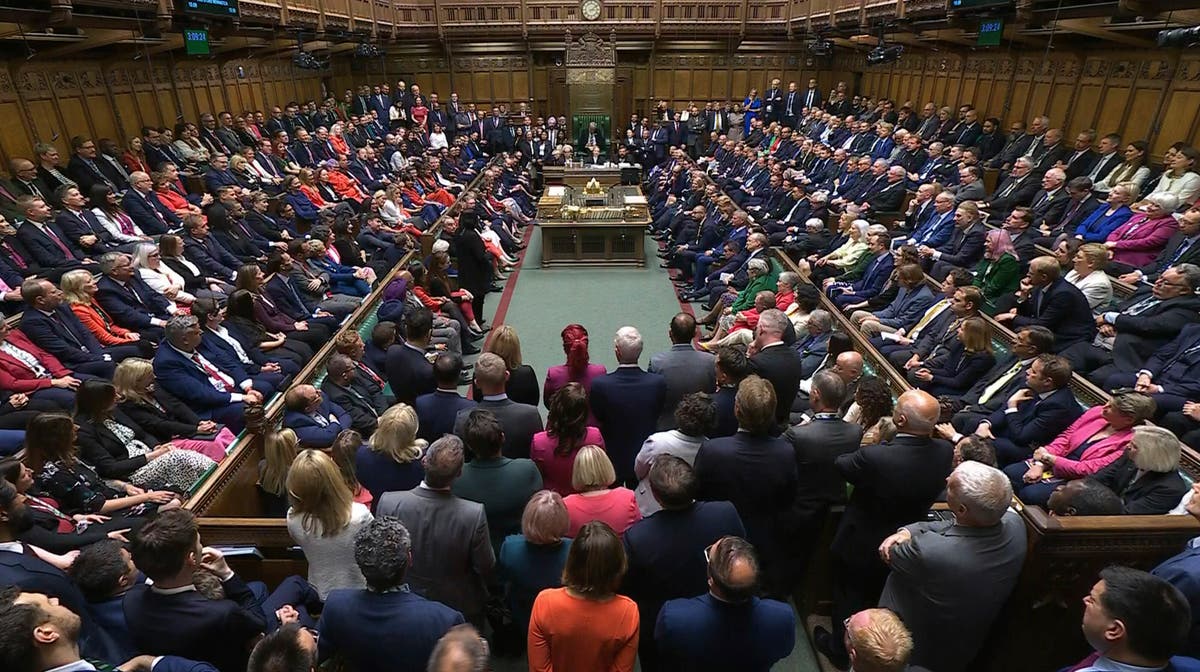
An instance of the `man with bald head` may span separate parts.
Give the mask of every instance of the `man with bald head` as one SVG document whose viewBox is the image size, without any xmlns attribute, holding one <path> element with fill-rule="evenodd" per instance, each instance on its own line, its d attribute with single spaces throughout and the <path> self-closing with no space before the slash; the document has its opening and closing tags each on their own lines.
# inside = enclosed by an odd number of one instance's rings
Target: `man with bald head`
<svg viewBox="0 0 1200 672">
<path fill-rule="evenodd" d="M 713 354 L 697 350 L 693 345 L 697 328 L 695 317 L 690 313 L 680 312 L 672 318 L 669 328 L 669 337 L 672 344 L 670 350 L 652 355 L 647 371 L 662 375 L 666 382 L 666 393 L 656 426 L 656 431 L 672 430 L 676 425 L 674 414 L 677 406 L 686 395 L 697 392 L 712 393 L 716 387 L 714 363 L 716 358 Z"/>
<path fill-rule="evenodd" d="M 938 400 L 921 390 L 909 390 L 898 398 L 892 418 L 898 432 L 891 441 L 865 446 L 852 453 L 839 456 L 835 461 L 836 469 L 854 489 L 831 546 L 834 569 L 832 633 L 820 627 L 814 631 L 815 646 L 837 667 L 844 669 L 850 664 L 844 643 L 844 621 L 855 612 L 876 605 L 889 571 L 877 552 L 880 544 L 899 527 L 922 519 L 943 488 L 951 469 L 953 447 L 947 442 L 930 437 L 940 412 Z"/>
<path fill-rule="evenodd" d="M 23 158 L 14 158 L 9 163 L 10 180 L 0 181 L 0 210 L 8 219 L 13 220 L 19 219 L 23 213 L 22 209 L 18 206 L 17 201 L 21 196 L 33 196 L 48 199 L 53 195 L 50 189 L 43 180 L 39 177 L 36 165 L 30 160 Z"/>
<path fill-rule="evenodd" d="M 776 662 L 789 655 L 795 645 L 795 615 L 790 606 L 783 602 L 755 597 L 758 584 L 758 560 L 753 545 L 741 538 L 727 535 L 719 539 L 706 549 L 709 592 L 701 597 L 671 600 L 665 603 L 659 614 L 655 629 L 655 639 L 662 657 L 663 669 L 709 669 L 759 671 L 766 672 Z"/>
</svg>

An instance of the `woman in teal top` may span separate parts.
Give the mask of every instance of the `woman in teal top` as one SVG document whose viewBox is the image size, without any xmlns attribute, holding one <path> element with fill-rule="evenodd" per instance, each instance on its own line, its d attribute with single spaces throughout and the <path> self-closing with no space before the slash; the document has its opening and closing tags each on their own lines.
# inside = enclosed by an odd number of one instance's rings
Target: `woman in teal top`
<svg viewBox="0 0 1200 672">
<path fill-rule="evenodd" d="M 1019 286 L 1021 276 L 1020 265 L 1008 232 L 1002 229 L 992 229 L 987 235 L 985 241 L 985 254 L 975 271 L 974 285 L 980 288 L 985 301 L 984 312 L 989 315 L 994 315 L 996 311 L 996 301 L 1000 298 L 1016 291 Z"/>
<path fill-rule="evenodd" d="M 541 490 L 533 495 L 525 506 L 521 521 L 522 534 L 508 536 L 501 545 L 498 560 L 498 575 L 506 590 L 506 602 L 521 631 L 527 633 L 533 601 L 541 590 L 562 586 L 561 578 L 571 540 L 565 536 L 569 527 L 569 515 L 562 497 L 551 490 Z"/>
</svg>

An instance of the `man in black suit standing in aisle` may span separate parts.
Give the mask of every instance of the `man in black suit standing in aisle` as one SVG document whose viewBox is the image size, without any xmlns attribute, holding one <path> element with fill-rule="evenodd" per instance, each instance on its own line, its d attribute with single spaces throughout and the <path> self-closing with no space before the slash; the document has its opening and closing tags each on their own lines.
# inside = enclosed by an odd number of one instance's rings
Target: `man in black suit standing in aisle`
<svg viewBox="0 0 1200 672">
<path fill-rule="evenodd" d="M 899 397 L 892 417 L 898 432 L 892 441 L 867 446 L 836 458 L 835 467 L 854 489 L 831 546 L 834 567 L 832 633 L 819 626 L 814 632 L 815 645 L 837 668 L 846 669 L 850 663 L 844 644 L 844 623 L 852 614 L 877 603 L 888 573 L 878 554 L 879 545 L 899 527 L 924 518 L 928 509 L 945 487 L 945 480 L 951 471 L 953 448 L 948 442 L 930 438 L 940 410 L 938 400 L 924 391 L 910 390 Z"/>
<path fill-rule="evenodd" d="M 616 470 L 618 481 L 633 487 L 637 481 L 634 471 L 634 460 L 647 437 L 654 432 L 665 400 L 667 388 L 666 379 L 661 375 L 642 370 L 637 364 L 643 350 L 643 340 L 636 327 L 626 326 L 618 330 L 614 339 L 614 349 L 618 365 L 615 370 L 593 380 L 590 396 L 591 408 L 600 425 L 606 448 Z"/>
<path fill-rule="evenodd" d="M 770 87 L 766 90 L 763 101 L 764 118 L 769 122 L 781 122 L 783 109 L 782 105 L 783 99 L 783 93 L 780 88 L 781 82 L 777 77 L 771 80 Z"/>
<path fill-rule="evenodd" d="M 425 352 L 432 335 L 432 313 L 426 309 L 420 309 L 409 314 L 405 321 L 405 340 L 394 344 L 388 348 L 386 362 L 386 375 L 397 401 L 412 405 L 418 396 L 436 390 L 436 384 L 432 365 L 426 357 Z"/>
<path fill-rule="evenodd" d="M 755 339 L 752 343 L 749 350 L 752 371 L 770 382 L 775 389 L 776 399 L 776 419 L 781 425 L 786 424 L 802 378 L 802 361 L 798 352 L 784 343 L 783 336 L 789 325 L 788 317 L 781 311 L 774 308 L 763 312 L 755 329 Z"/>
<path fill-rule="evenodd" d="M 788 585 L 795 585 L 804 574 L 805 567 L 821 532 L 830 507 L 846 501 L 846 482 L 834 466 L 836 458 L 859 449 L 864 428 L 842 420 L 839 411 L 846 399 L 847 386 L 839 374 L 829 369 L 815 373 L 808 396 L 812 419 L 788 429 L 783 437 L 792 443 L 799 476 L 796 496 L 786 523 L 791 543 L 787 551 L 790 557 L 791 572 Z"/>
<path fill-rule="evenodd" d="M 692 467 L 681 458 L 668 454 L 661 454 L 655 457 L 647 477 L 653 497 L 663 508 L 631 526 L 623 536 L 629 568 L 625 576 L 622 592 L 638 604 L 642 633 L 639 648 L 640 667 L 647 672 L 660 669 L 653 633 L 661 605 L 671 599 L 692 597 L 705 592 L 707 585 L 707 564 L 704 559 L 704 549 L 725 536 L 745 537 L 746 532 L 735 507 L 728 501 L 696 502 L 697 481 Z"/>
<path fill-rule="evenodd" d="M 419 421 L 419 430 L 418 437 L 428 441 L 433 441 L 445 434 L 452 433 L 458 413 L 464 410 L 468 411 L 476 407 L 477 403 L 461 396 L 457 390 L 459 378 L 463 369 L 462 357 L 449 353 L 441 353 L 433 363 L 434 374 L 437 384 L 437 390 L 417 397 L 414 407 Z"/>
<path fill-rule="evenodd" d="M 465 437 L 467 420 L 474 408 L 490 411 L 499 421 L 504 432 L 503 456 L 512 459 L 529 458 L 531 444 L 533 436 L 544 429 L 542 418 L 536 407 L 514 401 L 507 396 L 506 388 L 509 372 L 503 359 L 493 353 L 483 353 L 475 364 L 475 382 L 483 396 L 475 407 L 462 409 L 457 413 L 452 432 L 459 437 Z"/>
</svg>

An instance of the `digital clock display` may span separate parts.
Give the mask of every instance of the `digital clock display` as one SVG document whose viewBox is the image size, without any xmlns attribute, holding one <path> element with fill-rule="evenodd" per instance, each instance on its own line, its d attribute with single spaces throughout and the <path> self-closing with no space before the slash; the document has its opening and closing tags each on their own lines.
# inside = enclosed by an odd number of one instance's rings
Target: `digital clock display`
<svg viewBox="0 0 1200 672">
<path fill-rule="evenodd" d="M 238 0 L 179 0 L 179 5 L 182 11 L 186 13 L 206 15 L 216 17 L 235 18 L 239 16 Z"/>
</svg>

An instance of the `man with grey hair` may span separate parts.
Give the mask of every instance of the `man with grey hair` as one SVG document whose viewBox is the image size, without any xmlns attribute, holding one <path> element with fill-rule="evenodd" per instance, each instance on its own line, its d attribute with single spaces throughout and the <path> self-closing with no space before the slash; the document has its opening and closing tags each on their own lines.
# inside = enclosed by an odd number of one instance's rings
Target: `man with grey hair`
<svg viewBox="0 0 1200 672">
<path fill-rule="evenodd" d="M 1200 320 L 1200 266 L 1186 263 L 1174 266 L 1165 271 L 1151 287 L 1142 289 L 1112 310 L 1105 311 L 1094 319 L 1100 333 L 1090 342 L 1078 342 L 1060 353 L 1071 362 L 1073 369 L 1101 385 L 1117 372 L 1134 373 L 1142 370 L 1157 350 L 1174 340 L 1185 327 Z"/>
<path fill-rule="evenodd" d="M 99 258 L 99 266 L 102 276 L 96 281 L 97 287 L 96 300 L 117 325 L 139 333 L 146 339 L 157 343 L 162 339 L 164 326 L 177 309 L 174 303 L 145 283 L 133 268 L 131 256 L 118 252 L 107 252 Z"/>
<path fill-rule="evenodd" d="M 413 535 L 412 571 L 409 582 L 414 590 L 429 599 L 435 600 L 461 612 L 468 621 L 481 628 L 485 622 L 485 608 L 488 596 L 485 580 L 495 566 L 495 557 L 489 535 L 486 515 L 482 504 L 457 497 L 452 492 L 453 483 L 461 474 L 464 461 L 464 444 L 458 436 L 446 435 L 430 444 L 422 460 L 425 473 L 424 480 L 416 487 L 408 491 L 384 493 L 378 501 L 376 517 L 395 516 Z"/>
<path fill-rule="evenodd" d="M 377 426 L 379 417 L 385 412 L 388 406 L 381 389 L 363 379 L 354 361 L 346 355 L 338 353 L 331 356 L 326 365 L 326 376 L 321 386 L 322 391 L 329 401 L 345 410 L 349 414 L 352 428 L 358 431 L 365 439 L 370 438 Z"/>
<path fill-rule="evenodd" d="M 421 670 L 438 645 L 439 638 L 465 621 L 463 615 L 445 604 L 408 589 L 406 582 L 408 572 L 413 566 L 413 541 L 406 526 L 397 518 L 379 516 L 359 530 L 354 538 L 354 559 L 366 582 L 367 588 L 336 590 L 327 597 L 318 627 L 321 636 L 318 643 L 319 659 L 323 663 L 335 657 L 343 658 L 353 669 L 363 672 L 381 672 L 395 670 Z M 396 633 L 404 633 L 400 641 L 395 640 Z M 417 540 L 418 554 L 424 555 Z M 380 646 L 386 640 L 389 646 Z"/>
<path fill-rule="evenodd" d="M 750 362 L 753 372 L 771 383 L 776 395 L 776 421 L 782 425 L 787 423 L 793 403 L 796 398 L 802 376 L 800 355 L 795 349 L 784 343 L 783 336 L 789 325 L 788 317 L 779 309 L 769 309 L 761 314 L 754 333 L 755 338 L 749 348 Z"/>
<path fill-rule="evenodd" d="M 244 404 L 263 404 L 262 393 L 253 389 L 251 380 L 238 381 L 205 357 L 197 349 L 203 337 L 196 316 L 181 315 L 170 318 L 165 327 L 165 342 L 160 344 L 153 360 L 153 367 L 158 385 L 181 400 L 201 418 L 227 425 L 236 434 L 244 425 Z"/>
<path fill-rule="evenodd" d="M 1026 555 L 1026 534 L 1019 515 L 1009 509 L 1013 494 L 1009 479 L 999 470 L 972 460 L 960 464 L 947 479 L 947 503 L 954 516 L 954 521 L 918 522 L 902 527 L 879 546 L 880 558 L 892 568 L 878 606 L 894 610 L 911 630 L 915 645 L 911 663 L 925 668 L 955 672 L 965 670 L 977 654 L 1000 611 L 1015 586 Z"/>
<path fill-rule="evenodd" d="M 504 431 L 503 456 L 510 458 L 528 458 L 533 436 L 544 429 L 544 425 L 537 407 L 516 402 L 509 398 L 506 392 L 509 371 L 503 359 L 494 353 L 482 353 L 475 364 L 475 382 L 482 394 L 476 406 L 462 409 L 457 413 L 454 424 L 454 434 L 459 437 L 465 437 L 466 426 L 469 415 L 475 408 L 491 411 L 501 423 Z"/>
<path fill-rule="evenodd" d="M 618 365 L 616 370 L 594 379 L 590 393 L 591 410 L 599 422 L 606 449 L 614 465 L 618 481 L 632 488 L 636 486 L 637 480 L 634 470 L 635 458 L 646 438 L 654 432 L 666 398 L 667 384 L 664 376 L 641 369 L 637 363 L 644 347 L 640 332 L 632 326 L 625 326 L 618 330 L 614 339 L 614 349 Z"/>
<path fill-rule="evenodd" d="M 878 554 L 879 544 L 901 526 L 916 520 L 921 520 L 943 489 L 952 464 L 953 448 L 948 442 L 930 437 L 940 412 L 939 400 L 923 391 L 910 389 L 898 398 L 892 418 L 897 430 L 895 438 L 880 444 L 872 444 L 836 458 L 834 464 L 838 472 L 854 489 L 830 547 L 834 571 L 832 632 L 819 628 L 814 631 L 815 646 L 836 666 L 845 669 L 849 663 L 844 644 L 844 621 L 854 613 L 877 604 L 889 570 Z"/>
</svg>

